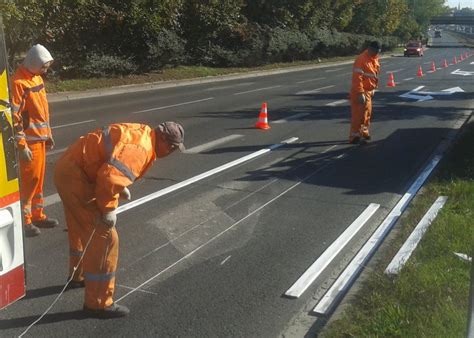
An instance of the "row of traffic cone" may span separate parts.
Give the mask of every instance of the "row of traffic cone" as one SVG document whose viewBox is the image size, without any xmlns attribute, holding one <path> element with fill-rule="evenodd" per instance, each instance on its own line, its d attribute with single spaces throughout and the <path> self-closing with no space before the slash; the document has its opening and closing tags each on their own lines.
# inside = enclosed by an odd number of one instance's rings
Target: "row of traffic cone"
<svg viewBox="0 0 474 338">
<path fill-rule="evenodd" d="M 387 87 L 395 87 L 396 85 L 392 71 L 390 74 L 389 72 L 389 79 L 388 77 Z M 417 77 L 422 77 L 424 76 L 423 71 L 421 65 L 418 67 Z M 462 61 L 468 58 L 469 56 L 467 52 L 463 54 L 461 54 L 460 61 Z M 431 69 L 430 70 L 431 72 L 435 72 L 437 68 L 436 67 L 434 60 L 431 65 Z M 449 66 L 447 61 L 445 58 L 442 64 L 442 68 L 446 68 Z M 457 64 L 458 61 L 456 56 L 454 56 L 453 60 L 453 64 Z"/>
</svg>

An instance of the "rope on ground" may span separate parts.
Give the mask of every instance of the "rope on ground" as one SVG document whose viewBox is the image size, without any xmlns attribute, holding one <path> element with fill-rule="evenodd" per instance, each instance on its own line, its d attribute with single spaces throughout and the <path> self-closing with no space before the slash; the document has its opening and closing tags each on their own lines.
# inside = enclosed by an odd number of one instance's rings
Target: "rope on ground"
<svg viewBox="0 0 474 338">
<path fill-rule="evenodd" d="M 69 279 L 61 291 L 55 299 L 51 304 L 40 317 L 30 324 L 19 336 L 19 338 L 23 337 L 33 326 L 37 323 L 50 311 L 60 298 L 67 288 L 67 287 L 72 280 L 74 276 L 76 271 L 81 263 L 88 247 L 95 233 L 96 230 L 95 227 L 85 247 L 78 263 L 74 268 L 74 270 Z"/>
</svg>

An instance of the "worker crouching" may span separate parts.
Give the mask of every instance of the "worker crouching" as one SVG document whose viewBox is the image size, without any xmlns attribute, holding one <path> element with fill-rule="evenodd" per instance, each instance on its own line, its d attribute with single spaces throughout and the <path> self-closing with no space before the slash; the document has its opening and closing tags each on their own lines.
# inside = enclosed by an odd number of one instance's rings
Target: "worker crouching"
<svg viewBox="0 0 474 338">
<path fill-rule="evenodd" d="M 165 157 L 177 149 L 184 150 L 184 131 L 181 125 L 174 122 L 163 122 L 154 129 L 147 125 L 132 123 L 120 123 L 111 125 L 87 134 L 71 145 L 56 164 L 54 182 L 63 203 L 68 230 L 70 254 L 69 265 L 70 281 L 69 288 L 85 287 L 84 311 L 91 317 L 110 318 L 126 316 L 130 311 L 124 306 L 115 304 L 113 299 L 118 258 L 119 240 L 115 226 L 117 219 L 116 210 L 119 198 L 130 199 L 130 192 L 127 187 L 144 175 L 156 159 Z"/>
</svg>

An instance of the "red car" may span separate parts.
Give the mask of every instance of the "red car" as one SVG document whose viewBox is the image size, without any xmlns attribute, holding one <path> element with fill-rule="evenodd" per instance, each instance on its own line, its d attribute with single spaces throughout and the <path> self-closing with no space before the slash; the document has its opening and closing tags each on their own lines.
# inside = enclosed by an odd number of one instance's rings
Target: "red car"
<svg viewBox="0 0 474 338">
<path fill-rule="evenodd" d="M 404 52 L 404 56 L 416 55 L 420 57 L 422 57 L 424 52 L 424 50 L 423 46 L 421 42 L 416 41 L 414 42 L 409 42 L 405 47 Z"/>
</svg>

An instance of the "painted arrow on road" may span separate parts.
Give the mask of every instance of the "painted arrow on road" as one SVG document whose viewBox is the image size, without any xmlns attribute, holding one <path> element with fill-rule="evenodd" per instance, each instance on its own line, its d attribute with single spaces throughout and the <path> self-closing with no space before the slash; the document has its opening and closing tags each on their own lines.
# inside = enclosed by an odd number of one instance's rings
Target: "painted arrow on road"
<svg viewBox="0 0 474 338">
<path fill-rule="evenodd" d="M 425 86 L 420 86 L 408 92 L 401 95 L 400 96 L 400 97 L 412 99 L 417 100 L 417 102 L 425 101 L 434 99 L 434 96 L 444 96 L 451 95 L 457 92 L 464 92 L 463 88 L 458 87 L 454 87 L 442 90 L 442 91 L 437 92 L 423 91 L 419 91 Z"/>
<path fill-rule="evenodd" d="M 459 69 L 458 69 L 454 71 L 450 74 L 465 76 L 472 76 L 474 75 L 474 71 L 463 71 Z"/>
</svg>

